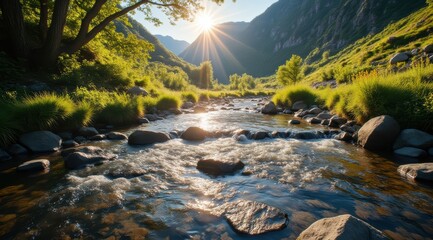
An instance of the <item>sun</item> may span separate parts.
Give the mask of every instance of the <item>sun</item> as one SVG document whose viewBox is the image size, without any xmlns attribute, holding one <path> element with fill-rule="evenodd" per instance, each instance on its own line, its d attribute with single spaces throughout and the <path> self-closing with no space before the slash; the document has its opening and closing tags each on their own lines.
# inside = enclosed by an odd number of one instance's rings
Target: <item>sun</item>
<svg viewBox="0 0 433 240">
<path fill-rule="evenodd" d="M 195 19 L 195 23 L 199 29 L 199 30 L 203 32 L 204 31 L 206 32 L 211 30 L 214 27 L 215 23 L 213 18 L 210 14 L 205 12 L 200 12 L 202 13 L 198 13 Z"/>
</svg>

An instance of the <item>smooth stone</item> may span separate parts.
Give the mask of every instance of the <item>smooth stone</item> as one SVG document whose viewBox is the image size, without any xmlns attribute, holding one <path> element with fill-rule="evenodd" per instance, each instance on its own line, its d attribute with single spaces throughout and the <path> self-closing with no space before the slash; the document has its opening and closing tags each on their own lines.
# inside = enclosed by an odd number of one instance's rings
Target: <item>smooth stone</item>
<svg viewBox="0 0 433 240">
<path fill-rule="evenodd" d="M 323 138 L 323 137 L 319 132 L 305 131 L 301 131 L 299 132 L 293 132 L 290 137 L 292 138 L 306 140 L 312 139 L 316 139 Z"/>
<path fill-rule="evenodd" d="M 138 123 L 141 124 L 147 124 L 151 122 L 146 118 L 138 118 Z"/>
<path fill-rule="evenodd" d="M 397 149 L 393 152 L 396 154 L 402 156 L 410 157 L 415 158 L 421 158 L 427 156 L 427 152 L 421 149 L 410 147 L 402 147 L 404 148 Z"/>
<path fill-rule="evenodd" d="M 315 222 L 300 234 L 297 240 L 316 240 L 320 239 L 333 240 L 382 240 L 388 239 L 383 233 L 369 224 L 359 219 L 348 214 L 344 214 L 346 215 L 342 215 L 330 218 L 324 218 L 319 220 Z"/>
<path fill-rule="evenodd" d="M 330 120 L 328 119 L 324 119 L 321 121 L 321 125 L 328 126 L 330 122 Z"/>
<path fill-rule="evenodd" d="M 292 113 L 294 112 L 289 109 L 285 109 L 283 112 L 283 114 L 294 114 Z"/>
<path fill-rule="evenodd" d="M 124 140 L 128 139 L 128 138 L 125 134 L 118 132 L 111 132 L 106 135 L 107 139 L 112 140 Z"/>
<path fill-rule="evenodd" d="M 245 166 L 241 161 L 222 161 L 210 159 L 207 159 L 203 160 L 199 160 L 196 167 L 198 170 L 210 175 L 217 176 L 229 174 L 232 174 L 237 171 L 241 169 Z"/>
<path fill-rule="evenodd" d="M 48 169 L 50 165 L 50 161 L 45 159 L 36 159 L 38 160 L 33 160 L 25 162 L 17 167 L 17 171 L 42 171 Z"/>
<path fill-rule="evenodd" d="M 313 118 L 308 118 L 307 121 L 308 123 L 313 124 L 320 124 L 321 122 L 321 120 L 315 117 L 311 117 Z"/>
<path fill-rule="evenodd" d="M 75 147 L 79 145 L 79 143 L 78 143 L 73 140 L 68 140 L 63 142 L 62 143 L 62 147 L 66 148 Z"/>
<path fill-rule="evenodd" d="M 83 127 L 79 129 L 78 134 L 81 136 L 87 137 L 91 137 L 99 134 L 99 132 L 95 129 L 97 128 L 91 127 Z"/>
<path fill-rule="evenodd" d="M 244 135 L 248 137 L 252 136 L 251 135 L 251 131 L 250 130 L 242 129 L 238 129 L 234 131 L 233 130 L 233 135 Z"/>
<path fill-rule="evenodd" d="M 82 136 L 76 136 L 73 140 L 78 143 L 80 144 L 86 142 L 87 140 L 88 139 Z"/>
<path fill-rule="evenodd" d="M 294 116 L 300 118 L 306 117 L 305 116 L 309 113 L 308 112 L 307 110 L 301 110 L 303 109 L 299 110 L 296 112 L 295 112 Z"/>
<path fill-rule="evenodd" d="M 160 116 L 159 118 L 156 114 L 146 114 L 145 117 L 147 120 L 153 122 L 151 121 L 155 121 L 160 120 Z"/>
<path fill-rule="evenodd" d="M 278 113 L 278 112 L 277 108 L 273 102 L 271 102 L 267 103 L 261 110 L 261 113 L 264 114 L 274 115 Z"/>
<path fill-rule="evenodd" d="M 13 156 L 24 155 L 28 154 L 28 150 L 21 145 L 19 144 L 14 144 L 10 146 L 9 146 L 7 150 L 7 152 Z M 1 160 L 1 156 L 0 158 Z"/>
<path fill-rule="evenodd" d="M 433 163 L 419 163 L 415 164 L 408 164 L 399 166 L 398 171 L 401 175 L 410 179 L 415 180 L 422 180 L 433 181 Z"/>
<path fill-rule="evenodd" d="M 206 107 L 200 106 L 196 106 L 195 108 L 194 106 L 194 110 L 193 108 L 194 113 L 206 113 L 207 111 Z"/>
<path fill-rule="evenodd" d="M 294 103 L 293 103 L 291 107 L 291 110 L 294 111 L 299 111 L 299 110 L 308 108 L 308 105 L 303 101 L 298 101 Z"/>
<path fill-rule="evenodd" d="M 82 168 L 83 167 L 90 164 L 93 164 L 108 160 L 112 160 L 117 156 L 113 155 L 106 155 L 98 154 L 100 155 L 93 154 L 89 154 L 81 152 L 74 152 L 70 154 L 64 159 L 64 160 L 66 168 L 73 170 Z"/>
<path fill-rule="evenodd" d="M 257 132 L 253 134 L 252 137 L 253 140 L 262 140 L 269 137 L 269 134 L 266 132 Z"/>
<path fill-rule="evenodd" d="M 352 134 L 356 132 L 356 129 L 352 126 L 351 125 L 346 123 L 346 124 L 341 125 L 340 128 L 342 131 L 347 132 Z"/>
<path fill-rule="evenodd" d="M 55 133 L 60 137 L 61 137 L 63 141 L 72 140 L 73 138 L 73 134 L 70 132 L 61 132 L 59 133 Z"/>
<path fill-rule="evenodd" d="M 395 64 L 401 62 L 406 62 L 409 58 L 409 56 L 405 53 L 399 53 L 395 54 L 390 60 L 390 63 L 393 64 Z"/>
<path fill-rule="evenodd" d="M 328 126 L 334 128 L 339 128 L 339 127 L 347 122 L 347 119 L 336 116 L 334 116 L 329 119 L 329 122 Z"/>
<path fill-rule="evenodd" d="M 7 161 L 12 159 L 12 158 L 7 152 L 2 149 L 0 149 L 0 161 Z"/>
<path fill-rule="evenodd" d="M 334 137 L 334 139 L 341 141 L 347 142 L 351 142 L 353 139 L 353 138 L 352 134 L 351 134 L 347 132 L 343 132 Z"/>
<path fill-rule="evenodd" d="M 209 133 L 206 131 L 198 127 L 189 127 L 185 132 L 184 131 L 180 137 L 185 140 L 192 141 L 202 141 L 207 137 L 209 136 Z"/>
<path fill-rule="evenodd" d="M 146 145 L 158 143 L 162 143 L 170 140 L 170 136 L 168 134 L 161 132 L 157 132 L 140 130 L 136 130 L 129 136 L 128 140 L 128 144 L 133 145 Z"/>
<path fill-rule="evenodd" d="M 20 136 L 19 141 L 22 145 L 31 150 L 32 152 L 37 153 L 50 152 L 54 152 L 59 150 L 62 142 L 61 138 L 53 133 L 48 131 L 35 131 L 37 132 L 32 132 L 24 134 Z"/>
<path fill-rule="evenodd" d="M 333 115 L 329 113 L 325 113 L 323 112 L 319 114 L 316 116 L 316 117 L 323 120 L 327 119 L 331 119 L 333 116 Z"/>
<path fill-rule="evenodd" d="M 64 157 L 66 157 L 70 154 L 76 152 L 80 152 L 88 154 L 97 155 L 101 154 L 105 151 L 102 150 L 102 148 L 93 146 L 83 146 L 79 147 L 62 150 L 61 155 Z"/>
<path fill-rule="evenodd" d="M 427 149 L 433 147 L 433 135 L 431 135 L 425 132 L 415 129 L 405 129 L 400 132 L 400 133 L 394 144 L 393 148 L 396 149 L 406 147 L 411 147 L 423 149 Z"/>
<path fill-rule="evenodd" d="M 225 210 L 223 215 L 234 229 L 239 232 L 251 235 L 256 235 L 261 234 L 272 231 L 281 230 L 287 226 L 288 219 L 287 215 L 279 209 L 271 206 L 269 206 L 263 203 L 245 200 L 239 200 L 232 203 L 225 204 Z"/>
<path fill-rule="evenodd" d="M 290 121 L 289 119 L 288 124 L 293 125 L 297 125 L 301 123 L 299 120 L 293 119 L 291 120 Z"/>
<path fill-rule="evenodd" d="M 127 93 L 131 95 L 142 96 L 147 96 L 148 94 L 148 92 L 143 88 L 138 86 L 134 86 L 127 90 Z"/>
<path fill-rule="evenodd" d="M 98 134 L 96 135 L 95 135 L 91 137 L 89 137 L 89 140 L 92 141 L 101 141 L 105 139 L 106 139 L 106 135 L 104 134 Z"/>
<path fill-rule="evenodd" d="M 317 107 L 315 107 L 313 108 L 309 110 L 308 109 L 308 114 L 312 114 L 317 115 L 323 112 L 323 110 Z"/>
<path fill-rule="evenodd" d="M 244 134 L 240 134 L 242 135 L 235 135 L 234 137 L 236 141 L 240 142 L 244 142 L 248 141 L 247 135 L 246 137 Z"/>
<path fill-rule="evenodd" d="M 369 150 L 385 150 L 392 147 L 393 144 L 398 136 L 400 132 L 400 127 L 395 119 L 387 115 L 383 115 L 371 119 L 364 124 L 358 132 L 358 144 L 365 148 Z"/>
<path fill-rule="evenodd" d="M 183 109 L 188 109 L 193 108 L 195 104 L 191 102 L 186 102 L 180 107 Z"/>
</svg>

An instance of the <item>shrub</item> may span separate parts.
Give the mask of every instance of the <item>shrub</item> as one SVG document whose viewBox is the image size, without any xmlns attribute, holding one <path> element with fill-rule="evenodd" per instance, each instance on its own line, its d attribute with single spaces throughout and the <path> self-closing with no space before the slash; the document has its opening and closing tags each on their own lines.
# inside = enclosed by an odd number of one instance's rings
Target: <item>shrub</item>
<svg viewBox="0 0 433 240">
<path fill-rule="evenodd" d="M 19 132 L 22 130 L 20 125 L 19 122 L 14 119 L 13 109 L 11 105 L 5 104 L 0 104 L 0 146 L 4 147 L 8 145 L 13 142 L 16 138 Z"/>
<path fill-rule="evenodd" d="M 183 92 L 181 95 L 182 99 L 185 101 L 189 101 L 194 103 L 198 102 L 199 98 L 199 96 L 194 92 L 190 91 L 188 92 Z"/>
<path fill-rule="evenodd" d="M 83 126 L 87 126 L 92 120 L 93 114 L 93 110 L 90 105 L 91 104 L 85 103 L 79 103 L 75 108 L 71 115 L 66 118 L 58 127 L 59 129 L 66 130 L 75 129 Z"/>
<path fill-rule="evenodd" d="M 147 96 L 142 98 L 142 102 L 144 109 L 146 113 L 154 113 L 156 109 L 157 101 L 157 99 L 149 96 Z"/>
<path fill-rule="evenodd" d="M 201 92 L 199 95 L 199 101 L 208 101 L 210 100 L 210 96 L 209 92 Z"/>
<path fill-rule="evenodd" d="M 316 103 L 317 99 L 317 95 L 312 88 L 309 87 L 305 85 L 292 85 L 294 86 L 289 86 L 279 91 L 277 91 L 273 98 L 273 102 L 278 105 L 290 107 L 291 106 L 297 101 L 303 101 L 308 104 L 312 104 Z"/>
<path fill-rule="evenodd" d="M 102 123 L 114 125 L 125 125 L 130 124 L 136 122 L 137 118 L 144 115 L 144 106 L 142 97 L 136 97 L 132 98 L 125 94 L 114 94 L 112 99 L 96 113 L 96 120 L 98 123 Z"/>
<path fill-rule="evenodd" d="M 163 95 L 159 97 L 157 101 L 156 106 L 158 110 L 168 110 L 174 108 L 178 108 L 181 106 L 182 102 L 178 97 L 171 95 Z"/>
</svg>

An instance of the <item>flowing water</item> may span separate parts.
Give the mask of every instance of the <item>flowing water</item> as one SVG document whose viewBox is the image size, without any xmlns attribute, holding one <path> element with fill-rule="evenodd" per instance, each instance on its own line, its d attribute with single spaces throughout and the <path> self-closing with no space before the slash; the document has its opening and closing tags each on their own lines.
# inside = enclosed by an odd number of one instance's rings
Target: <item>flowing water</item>
<svg viewBox="0 0 433 240">
<path fill-rule="evenodd" d="M 1 172 L 0 191 L 0 239 L 142 239 L 144 235 L 149 239 L 294 239 L 311 224 L 318 219 L 348 213 L 364 220 L 394 239 L 433 239 L 433 191 L 431 186 L 408 181 L 398 175 L 396 159 L 392 156 L 382 157 L 348 144 L 330 139 L 305 140 L 287 139 L 269 139 L 258 141 L 237 142 L 234 138 L 226 137 L 193 143 L 178 139 L 150 146 L 136 147 L 127 146 L 126 141 L 92 143 L 119 155 L 118 159 L 96 166 L 74 171 L 65 170 L 60 156 L 50 157 L 52 163 L 50 172 L 42 175 L 17 174 L 13 169 Z M 174 129 L 184 130 L 191 126 L 197 126 L 210 130 L 228 130 L 242 128 L 252 130 L 283 131 L 287 129 L 288 115 L 266 116 L 254 112 L 229 110 L 198 114 L 183 114 L 138 127 L 146 130 L 170 131 Z M 240 199 L 256 201 L 278 208 L 287 213 L 289 219 L 288 226 L 282 230 L 254 236 L 237 233 L 224 218 L 212 215 L 212 210 L 220 205 Z M 245 169 L 251 172 L 251 176 L 244 176 L 239 173 L 223 177 L 211 177 L 196 170 L 197 161 L 202 158 L 240 160 L 245 163 Z M 243 108 L 256 103 L 249 100 L 237 100 L 234 106 Z M 302 125 L 293 129 L 321 129 L 319 126 Z M 128 134 L 138 128 L 126 130 Z"/>
</svg>

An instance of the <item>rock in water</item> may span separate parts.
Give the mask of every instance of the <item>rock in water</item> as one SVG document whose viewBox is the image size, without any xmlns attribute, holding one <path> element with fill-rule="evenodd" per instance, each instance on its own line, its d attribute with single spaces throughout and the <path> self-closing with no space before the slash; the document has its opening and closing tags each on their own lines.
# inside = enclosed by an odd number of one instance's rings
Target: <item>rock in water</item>
<svg viewBox="0 0 433 240">
<path fill-rule="evenodd" d="M 231 174 L 237 171 L 242 169 L 244 167 L 244 163 L 240 161 L 221 161 L 209 159 L 205 159 L 207 160 L 199 160 L 196 168 L 201 171 L 207 174 L 213 175 L 214 176 L 218 176 L 227 174 Z"/>
<path fill-rule="evenodd" d="M 315 240 L 319 239 L 334 240 L 383 240 L 388 239 L 382 232 L 365 222 L 348 214 L 330 218 L 325 218 L 317 221 L 301 233 L 297 240 Z"/>
<path fill-rule="evenodd" d="M 19 144 L 14 144 L 10 146 L 7 150 L 7 152 L 13 156 L 24 155 L 28 154 L 28 150 Z M 0 158 L 1 160 L 1 156 Z"/>
<path fill-rule="evenodd" d="M 146 131 L 140 130 L 136 130 L 129 136 L 128 140 L 128 144 L 133 145 L 147 145 L 152 144 L 165 142 L 169 140 L 170 140 L 170 138 L 168 134 L 160 132 Z"/>
<path fill-rule="evenodd" d="M 404 147 L 399 149 L 398 149 L 394 151 L 395 154 L 408 157 L 417 158 L 421 158 L 427 156 L 427 152 L 421 149 L 410 147 Z"/>
<path fill-rule="evenodd" d="M 293 119 L 291 120 L 290 121 L 289 119 L 288 124 L 293 125 L 297 125 L 301 123 L 299 120 Z"/>
<path fill-rule="evenodd" d="M 297 111 L 303 109 L 305 109 L 309 106 L 303 101 L 298 101 L 294 103 L 291 108 L 292 111 Z"/>
<path fill-rule="evenodd" d="M 25 162 L 17 167 L 17 171 L 41 171 L 45 170 L 49 168 L 50 164 L 49 160 L 43 159 L 36 159 L 38 160 L 33 160 Z"/>
<path fill-rule="evenodd" d="M 391 147 L 399 134 L 400 130 L 399 125 L 395 119 L 391 117 L 386 115 L 382 115 L 371 119 L 366 123 L 362 126 L 358 133 L 358 144 L 365 148 L 369 150 L 385 150 Z"/>
<path fill-rule="evenodd" d="M 431 147 L 433 147 L 433 135 L 431 135 L 425 132 L 415 129 L 403 129 L 394 144 L 394 149 L 396 149 L 406 147 L 411 147 L 423 149 L 427 149 Z"/>
<path fill-rule="evenodd" d="M 288 220 L 287 215 L 280 210 L 274 207 L 269 206 L 262 203 L 244 200 L 240 200 L 233 203 L 227 203 L 225 210 L 224 215 L 227 220 L 233 228 L 242 233 L 253 235 L 262 234 L 271 231 L 280 230 L 287 226 L 286 225 Z"/>
<path fill-rule="evenodd" d="M 92 154 L 88 154 L 81 152 L 75 152 L 70 154 L 69 154 L 64 160 L 66 168 L 71 169 L 71 170 L 78 169 L 90 164 L 93 164 L 108 160 L 112 160 L 117 156 L 113 155 Z"/>
<path fill-rule="evenodd" d="M 257 140 L 262 140 L 269 137 L 269 134 L 266 132 L 264 132 L 260 131 L 262 132 L 257 132 L 252 135 L 252 139 Z"/>
<path fill-rule="evenodd" d="M 93 127 L 83 127 L 79 129 L 79 133 L 77 133 L 81 136 L 87 137 L 91 137 L 99 134 L 99 132 Z"/>
<path fill-rule="evenodd" d="M 185 140 L 192 141 L 203 141 L 209 134 L 208 132 L 198 127 L 189 127 L 186 131 L 181 134 L 181 138 Z"/>
<path fill-rule="evenodd" d="M 272 102 L 267 103 L 261 110 L 261 113 L 264 114 L 274 115 L 278 113 L 278 111 L 274 103 Z"/>
<path fill-rule="evenodd" d="M 35 131 L 37 132 L 32 132 L 21 135 L 19 139 L 20 143 L 35 153 L 52 152 L 59 150 L 60 147 L 62 142 L 61 138 L 53 133 L 48 131 Z"/>
<path fill-rule="evenodd" d="M 418 164 L 408 164 L 399 166 L 398 171 L 401 175 L 414 180 L 424 180 L 433 181 L 433 163 L 420 163 Z"/>
<path fill-rule="evenodd" d="M 111 132 L 106 135 L 109 140 L 124 140 L 128 139 L 128 138 L 125 134 L 117 132 Z"/>
</svg>

